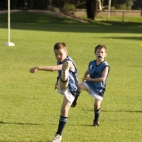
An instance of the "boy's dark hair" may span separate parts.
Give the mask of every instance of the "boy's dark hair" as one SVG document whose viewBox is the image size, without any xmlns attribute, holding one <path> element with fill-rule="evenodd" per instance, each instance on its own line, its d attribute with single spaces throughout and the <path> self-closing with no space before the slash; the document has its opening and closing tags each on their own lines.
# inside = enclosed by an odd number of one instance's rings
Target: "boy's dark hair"
<svg viewBox="0 0 142 142">
<path fill-rule="evenodd" d="M 67 51 L 66 44 L 63 42 L 59 42 L 54 45 L 54 50 L 63 49 Z"/>
<path fill-rule="evenodd" d="M 95 51 L 94 51 L 96 54 L 97 49 L 101 49 L 104 48 L 107 52 L 107 49 L 105 45 L 102 45 L 100 44 L 95 47 Z"/>
</svg>

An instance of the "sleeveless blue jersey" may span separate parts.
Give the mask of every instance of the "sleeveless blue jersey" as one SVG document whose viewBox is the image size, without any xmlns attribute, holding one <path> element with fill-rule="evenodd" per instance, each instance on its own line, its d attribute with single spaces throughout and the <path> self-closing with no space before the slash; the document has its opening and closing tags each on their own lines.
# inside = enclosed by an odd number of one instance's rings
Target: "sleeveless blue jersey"
<svg viewBox="0 0 142 142">
<path fill-rule="evenodd" d="M 94 79 L 92 78 L 100 78 L 102 75 L 102 73 L 105 67 L 109 66 L 109 64 L 105 61 L 98 65 L 96 64 L 96 60 L 94 60 L 90 62 L 88 68 L 89 73 L 90 77 L 90 78 Z M 100 82 L 96 82 L 86 81 L 87 84 L 93 92 L 95 94 L 99 95 L 103 97 L 106 86 L 106 82 L 108 77 L 108 74 L 105 80 L 106 81 Z"/>
<path fill-rule="evenodd" d="M 76 94 L 73 94 L 77 91 L 78 81 L 78 72 L 75 64 L 76 63 L 72 60 L 73 59 L 68 56 L 63 62 L 58 62 L 57 60 L 57 65 L 62 64 L 67 61 L 67 60 L 72 62 L 75 68 L 75 72 L 69 70 L 69 85 L 68 83 L 69 91 L 74 95 Z M 59 70 L 58 73 L 59 77 L 58 75 L 59 79 L 61 75 L 61 70 Z"/>
</svg>

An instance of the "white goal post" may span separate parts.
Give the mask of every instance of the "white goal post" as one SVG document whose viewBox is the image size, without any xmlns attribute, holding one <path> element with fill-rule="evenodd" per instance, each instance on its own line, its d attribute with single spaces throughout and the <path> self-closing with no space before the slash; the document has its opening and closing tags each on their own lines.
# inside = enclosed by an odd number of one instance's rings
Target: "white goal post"
<svg viewBox="0 0 142 142">
<path fill-rule="evenodd" d="M 111 5 L 111 0 L 108 0 L 108 14 L 107 19 L 108 21 L 110 17 Z"/>
<path fill-rule="evenodd" d="M 10 41 L 10 0 L 8 0 L 8 42 L 7 42 L 3 45 L 8 46 L 15 46 L 15 44 L 11 42 Z"/>
</svg>

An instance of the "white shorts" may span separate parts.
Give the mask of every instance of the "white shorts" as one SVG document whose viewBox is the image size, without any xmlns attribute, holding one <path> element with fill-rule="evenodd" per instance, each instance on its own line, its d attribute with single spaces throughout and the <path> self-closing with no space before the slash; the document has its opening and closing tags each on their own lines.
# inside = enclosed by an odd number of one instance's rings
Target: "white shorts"
<svg viewBox="0 0 142 142">
<path fill-rule="evenodd" d="M 83 83 L 87 88 L 87 92 L 94 98 L 99 100 L 103 100 L 103 97 L 100 96 L 94 93 L 90 88 L 87 83 L 83 82 Z"/>
<path fill-rule="evenodd" d="M 66 96 L 66 97 L 71 104 L 72 104 L 75 98 L 71 93 L 68 88 L 67 88 L 63 90 L 60 89 L 60 84 L 58 79 L 58 93 Z"/>
</svg>

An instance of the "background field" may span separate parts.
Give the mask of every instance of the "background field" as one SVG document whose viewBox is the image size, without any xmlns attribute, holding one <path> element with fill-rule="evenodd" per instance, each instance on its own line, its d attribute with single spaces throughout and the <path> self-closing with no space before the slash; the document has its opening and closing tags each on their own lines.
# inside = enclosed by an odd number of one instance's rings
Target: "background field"
<svg viewBox="0 0 142 142">
<path fill-rule="evenodd" d="M 19 12 L 21 13 L 11 13 L 11 41 L 15 43 L 16 46 L 12 47 L 7 47 L 3 46 L 4 42 L 7 42 L 7 14 L 1 14 L 0 17 L 0 142 L 50 142 L 56 132 L 60 113 L 59 111 L 62 103 L 62 96 L 57 93 L 54 89 L 54 84 L 57 76 L 57 72 L 44 72 L 40 71 L 35 74 L 30 74 L 29 71 L 30 67 L 41 65 L 54 65 L 56 62 L 53 51 L 54 44 L 59 41 L 64 41 L 68 47 L 69 54 L 75 61 L 78 67 L 79 73 L 79 83 L 89 63 L 89 61 L 94 59 L 93 51 L 95 46 L 99 44 L 104 44 L 108 49 L 108 55 L 106 59 L 109 63 L 111 68 L 104 100 L 101 106 L 100 127 L 92 127 L 93 115 L 93 99 L 86 92 L 82 92 L 76 108 L 71 108 L 70 110 L 68 122 L 63 132 L 63 142 L 142 142 L 142 81 L 141 77 L 142 71 L 142 45 L 142 23 L 128 23 L 106 22 L 101 22 L 81 23 L 75 20 L 51 17 L 45 14 Z"/>
</svg>

